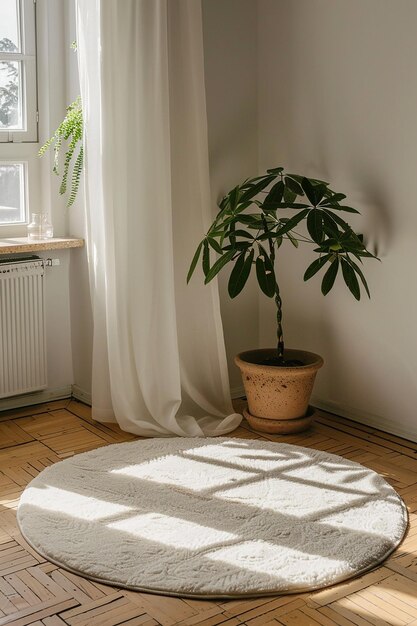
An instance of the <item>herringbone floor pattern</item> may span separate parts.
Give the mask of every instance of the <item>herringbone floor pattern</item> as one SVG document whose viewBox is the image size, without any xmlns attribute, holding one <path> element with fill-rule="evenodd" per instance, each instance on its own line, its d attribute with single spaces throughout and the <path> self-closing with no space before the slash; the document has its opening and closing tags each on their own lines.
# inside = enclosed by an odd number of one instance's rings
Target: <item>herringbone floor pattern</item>
<svg viewBox="0 0 417 626">
<path fill-rule="evenodd" d="M 18 532 L 15 521 L 15 511 L 20 493 L 28 482 L 45 467 L 68 456 L 112 443 L 130 440 L 135 438 L 110 424 L 98 424 L 91 419 L 89 407 L 75 401 L 66 400 L 0 414 L 0 625 L 29 626 L 115 626 L 121 624 L 132 626 L 217 626 L 324 625 L 356 626 L 417 625 L 417 445 L 373 429 L 321 412 L 313 428 L 306 433 L 287 437 L 264 436 L 270 440 L 278 440 L 328 451 L 362 463 L 383 475 L 404 498 L 410 513 L 410 528 L 403 544 L 381 567 L 355 580 L 318 592 L 270 598 L 230 601 L 198 601 L 131 592 L 90 582 L 47 562 L 27 545 Z M 232 435 L 243 438 L 261 438 L 245 424 Z"/>
</svg>

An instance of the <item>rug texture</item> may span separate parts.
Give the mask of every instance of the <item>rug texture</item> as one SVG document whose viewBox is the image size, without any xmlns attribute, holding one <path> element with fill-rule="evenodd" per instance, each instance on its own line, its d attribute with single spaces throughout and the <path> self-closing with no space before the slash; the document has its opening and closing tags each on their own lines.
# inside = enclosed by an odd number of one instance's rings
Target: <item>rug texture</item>
<svg viewBox="0 0 417 626">
<path fill-rule="evenodd" d="M 46 469 L 28 485 L 21 498 L 18 510 L 18 521 L 24 537 L 44 557 L 72 571 L 103 582 L 144 591 L 195 597 L 234 597 L 289 593 L 320 588 L 354 576 L 374 567 L 387 557 L 401 541 L 407 526 L 407 516 L 404 504 L 392 487 L 373 471 L 335 455 L 291 445 L 254 440 L 225 438 L 201 439 L 170 438 L 148 440 L 112 445 L 72 457 Z"/>
</svg>

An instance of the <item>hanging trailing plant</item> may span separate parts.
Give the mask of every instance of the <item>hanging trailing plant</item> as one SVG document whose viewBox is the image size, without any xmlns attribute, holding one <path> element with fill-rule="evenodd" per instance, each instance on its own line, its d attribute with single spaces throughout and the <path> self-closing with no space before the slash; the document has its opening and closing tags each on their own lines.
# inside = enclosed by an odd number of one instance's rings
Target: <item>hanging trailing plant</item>
<svg viewBox="0 0 417 626">
<path fill-rule="evenodd" d="M 53 171 L 57 176 L 61 176 L 60 167 L 60 156 L 64 145 L 67 146 L 63 165 L 61 185 L 58 192 L 62 195 L 66 193 L 69 186 L 69 194 L 66 207 L 70 207 L 75 201 L 79 187 L 83 165 L 83 115 L 81 97 L 79 96 L 68 106 L 66 115 L 64 119 L 58 127 L 52 137 L 43 145 L 39 151 L 39 156 L 43 156 L 52 145 L 54 150 L 54 158 Z"/>
</svg>

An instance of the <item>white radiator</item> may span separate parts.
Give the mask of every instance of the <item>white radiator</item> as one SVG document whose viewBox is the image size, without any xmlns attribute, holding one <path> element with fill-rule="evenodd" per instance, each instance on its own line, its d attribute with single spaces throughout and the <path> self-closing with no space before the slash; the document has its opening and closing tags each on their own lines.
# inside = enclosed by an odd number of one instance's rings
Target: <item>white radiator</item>
<svg viewBox="0 0 417 626">
<path fill-rule="evenodd" d="M 44 303 L 44 263 L 42 259 L 12 261 L 5 263 L 0 263 L 0 398 L 27 393 L 42 389 L 47 387 Z"/>
</svg>

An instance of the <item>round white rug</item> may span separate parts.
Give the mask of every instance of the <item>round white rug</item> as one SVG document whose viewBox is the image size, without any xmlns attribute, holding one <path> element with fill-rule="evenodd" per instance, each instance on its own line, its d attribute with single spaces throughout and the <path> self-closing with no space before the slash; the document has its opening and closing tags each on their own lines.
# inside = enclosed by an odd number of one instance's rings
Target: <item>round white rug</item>
<svg viewBox="0 0 417 626">
<path fill-rule="evenodd" d="M 290 593 L 320 588 L 359 574 L 381 563 L 399 544 L 407 527 L 406 508 L 397 493 L 376 473 L 358 464 L 327 453 L 285 444 L 254 440 L 223 438 L 194 439 L 171 438 L 146 440 L 112 445 L 72 457 L 46 469 L 28 485 L 20 499 L 18 521 L 25 539 L 47 559 L 81 575 L 119 586 L 164 594 L 199 597 L 231 597 Z"/>
</svg>

